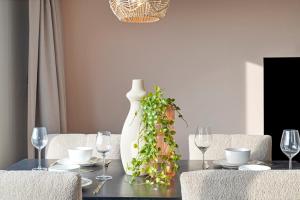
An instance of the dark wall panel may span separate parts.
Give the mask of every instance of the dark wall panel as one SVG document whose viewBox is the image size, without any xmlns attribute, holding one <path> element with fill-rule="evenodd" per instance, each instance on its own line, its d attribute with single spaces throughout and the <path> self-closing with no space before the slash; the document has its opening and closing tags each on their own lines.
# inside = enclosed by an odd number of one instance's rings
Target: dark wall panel
<svg viewBox="0 0 300 200">
<path fill-rule="evenodd" d="M 281 152 L 280 147 L 280 142 L 283 129 L 296 129 L 300 130 L 300 57 L 298 58 L 265 58 L 264 61 L 264 124 L 265 134 L 269 134 L 272 135 L 273 141 L 273 159 L 278 160 L 287 159 L 287 157 Z M 300 156 L 298 154 L 295 158 L 296 160 L 300 160 Z"/>
</svg>

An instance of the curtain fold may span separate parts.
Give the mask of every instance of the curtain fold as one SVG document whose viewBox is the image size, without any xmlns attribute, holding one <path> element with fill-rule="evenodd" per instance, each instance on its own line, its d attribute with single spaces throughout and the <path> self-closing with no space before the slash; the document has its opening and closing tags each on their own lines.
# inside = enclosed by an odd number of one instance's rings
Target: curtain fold
<svg viewBox="0 0 300 200">
<path fill-rule="evenodd" d="M 33 127 L 38 126 L 45 126 L 49 133 L 59 133 L 66 132 L 67 128 L 66 113 L 66 105 L 65 82 L 64 67 L 63 50 L 62 29 L 60 7 L 60 0 L 29 0 L 29 50 L 28 73 L 28 155 L 29 159 L 34 157 L 34 149 L 31 144 L 31 135 Z"/>
</svg>

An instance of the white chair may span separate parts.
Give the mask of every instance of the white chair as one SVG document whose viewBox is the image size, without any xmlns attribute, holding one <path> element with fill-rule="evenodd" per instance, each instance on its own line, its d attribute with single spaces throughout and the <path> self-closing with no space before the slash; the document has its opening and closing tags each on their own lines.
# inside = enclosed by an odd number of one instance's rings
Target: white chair
<svg viewBox="0 0 300 200">
<path fill-rule="evenodd" d="M 203 170 L 199 171 L 189 172 L 182 173 L 180 178 L 182 197 L 183 200 L 215 200 L 219 199 L 226 200 L 280 200 L 284 199 L 291 200 L 296 200 L 300 199 L 300 170 L 280 170 L 258 171 L 221 170 Z"/>
<path fill-rule="evenodd" d="M 31 171 L 0 171 L 0 200 L 82 200 L 81 180 L 80 176 L 74 173 L 45 172 Z"/>
<path fill-rule="evenodd" d="M 96 140 L 96 134 L 84 134 L 80 133 L 76 134 L 72 133 L 74 134 L 49 134 L 48 137 L 48 143 L 46 147 L 45 158 L 48 159 L 60 159 L 68 157 L 68 149 L 81 146 L 90 147 L 94 148 L 93 152 L 93 156 L 99 156 L 99 155 L 96 150 L 95 146 Z M 111 141 L 112 147 L 110 152 L 107 157 L 109 159 L 120 159 L 120 134 L 112 134 L 111 137 Z"/>
<path fill-rule="evenodd" d="M 224 149 L 231 147 L 245 147 L 251 149 L 251 155 L 250 160 L 256 160 L 265 161 L 267 162 L 272 160 L 272 140 L 271 136 L 267 135 L 254 135 L 232 134 L 212 134 L 213 138 L 212 143 L 205 154 L 205 159 L 210 160 L 215 160 L 224 159 L 225 155 L 224 154 Z M 189 135 L 189 154 L 190 160 L 202 160 L 202 154 L 199 149 L 195 146 L 194 139 L 194 135 Z"/>
</svg>

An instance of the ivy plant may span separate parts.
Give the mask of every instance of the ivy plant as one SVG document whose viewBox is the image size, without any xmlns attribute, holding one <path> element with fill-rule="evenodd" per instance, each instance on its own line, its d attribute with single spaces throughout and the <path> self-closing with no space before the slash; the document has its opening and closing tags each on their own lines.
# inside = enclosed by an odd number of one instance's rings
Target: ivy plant
<svg viewBox="0 0 300 200">
<path fill-rule="evenodd" d="M 135 181 L 137 176 L 145 175 L 146 183 L 150 184 L 169 185 L 173 177 L 179 169 L 178 161 L 181 156 L 177 153 L 178 145 L 175 141 L 174 136 L 177 133 L 173 127 L 175 120 L 168 117 L 167 113 L 169 109 L 177 113 L 177 116 L 185 121 L 179 107 L 175 103 L 175 99 L 171 98 L 165 98 L 162 90 L 158 86 L 154 86 L 154 92 L 149 93 L 140 100 L 141 105 L 140 110 L 135 113 L 137 115 L 140 111 L 142 117 L 141 128 L 137 142 L 134 146 L 138 151 L 138 155 L 134 158 L 133 158 L 131 163 L 127 168 L 132 171 L 132 177 L 131 182 Z M 162 150 L 158 144 L 158 136 L 163 137 L 163 141 L 167 146 L 167 153 L 162 154 Z"/>
</svg>

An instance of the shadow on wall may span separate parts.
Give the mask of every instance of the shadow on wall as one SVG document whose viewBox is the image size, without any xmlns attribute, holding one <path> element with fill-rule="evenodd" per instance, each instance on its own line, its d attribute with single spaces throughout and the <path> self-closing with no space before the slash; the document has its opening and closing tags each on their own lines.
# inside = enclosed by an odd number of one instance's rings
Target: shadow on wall
<svg viewBox="0 0 300 200">
<path fill-rule="evenodd" d="M 27 89 L 28 55 L 28 43 L 29 25 L 28 8 L 29 4 L 27 0 L 17 2 L 15 7 L 15 11 L 11 12 L 12 13 L 13 33 L 14 42 L 12 48 L 16 55 L 13 60 L 14 72 L 12 72 L 16 75 L 15 82 L 13 85 L 15 94 L 14 103 L 15 107 L 14 114 L 14 119 L 15 119 L 13 127 L 15 128 L 14 132 L 18 135 L 15 139 L 16 146 L 15 147 L 19 153 L 16 155 L 21 158 L 26 158 L 27 156 L 27 107 Z"/>
<path fill-rule="evenodd" d="M 239 134 L 260 135 L 264 135 L 264 123 L 263 116 L 264 118 L 263 107 L 263 66 L 252 62 L 247 61 L 245 64 L 245 87 L 245 116 L 245 132 L 227 132 L 230 134 Z M 217 130 L 213 130 L 213 134 L 225 134 Z M 193 144 L 188 144 L 189 143 L 188 139 L 183 141 L 184 145 L 187 140 L 187 145 L 195 145 Z M 195 134 L 192 131 L 188 134 Z M 254 152 L 255 155 L 258 152 Z M 200 150 L 199 153 L 200 155 Z M 190 151 L 190 147 L 189 150 Z"/>
<path fill-rule="evenodd" d="M 4 55 L 3 61 L 5 66 L 1 66 L 1 72 L 4 78 L 3 82 L 1 91 L 4 101 L 2 106 L 6 108 L 1 113 L 1 118 L 3 115 L 4 126 L 1 126 L 1 139 L 0 144 L 1 148 L 0 153 L 0 168 L 4 168 L 9 165 L 19 160 L 27 157 L 27 130 L 26 126 L 27 120 L 27 80 L 28 34 L 28 0 L 5 0 L 0 2 L 1 6 L 1 19 L 3 16 L 4 23 L 1 27 L 1 36 L 3 30 L 5 42 L 1 43 L 3 48 L 0 49 Z"/>
</svg>

